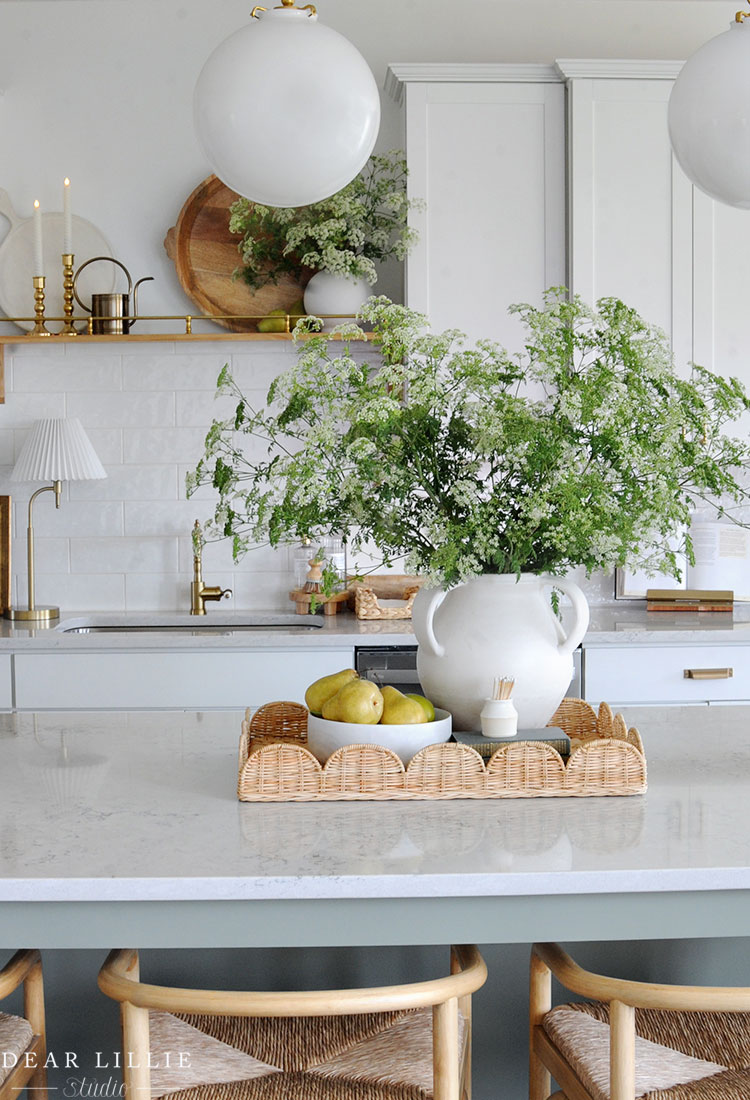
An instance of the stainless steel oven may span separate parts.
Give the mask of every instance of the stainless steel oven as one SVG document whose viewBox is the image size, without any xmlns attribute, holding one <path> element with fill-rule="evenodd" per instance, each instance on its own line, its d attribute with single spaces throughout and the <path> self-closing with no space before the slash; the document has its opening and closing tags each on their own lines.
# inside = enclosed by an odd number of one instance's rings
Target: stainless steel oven
<svg viewBox="0 0 750 1100">
<path fill-rule="evenodd" d="M 411 692 L 422 693 L 417 674 L 416 658 L 417 646 L 403 647 L 356 647 L 355 668 L 360 675 L 381 687 L 387 684 L 393 685 L 405 693 Z M 574 677 L 566 694 L 572 697 L 582 699 L 582 652 L 580 648 L 573 653 L 574 665 Z"/>
<path fill-rule="evenodd" d="M 417 645 L 405 647 L 357 647 L 355 653 L 355 667 L 360 676 L 375 683 L 380 687 L 390 684 L 405 693 L 422 693 L 417 675 L 416 666 Z"/>
</svg>

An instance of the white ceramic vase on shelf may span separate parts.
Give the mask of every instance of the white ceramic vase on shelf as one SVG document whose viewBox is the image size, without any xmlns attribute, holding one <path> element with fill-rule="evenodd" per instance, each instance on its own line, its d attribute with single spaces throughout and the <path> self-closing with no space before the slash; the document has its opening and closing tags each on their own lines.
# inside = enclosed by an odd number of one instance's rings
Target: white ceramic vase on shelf
<svg viewBox="0 0 750 1100">
<path fill-rule="evenodd" d="M 514 678 L 513 701 L 518 712 L 518 730 L 544 727 L 562 700 L 573 676 L 573 653 L 581 641 L 588 626 L 589 612 L 586 599 L 577 584 L 565 578 L 530 574 L 512 575 L 483 575 L 447 591 L 422 588 L 417 595 L 412 610 L 413 627 L 418 641 L 417 670 L 424 693 L 435 705 L 452 712 L 454 729 L 478 731 L 481 727 L 480 713 L 496 677 Z M 553 586 L 565 593 L 571 601 L 573 618 L 566 633 L 551 608 L 549 590 Z"/>
<path fill-rule="evenodd" d="M 326 271 L 321 271 L 313 275 L 306 287 L 303 298 L 306 314 L 320 316 L 324 320 L 323 331 L 329 331 L 337 325 L 352 320 L 371 293 L 370 284 L 364 279 L 357 279 L 336 275 Z"/>
</svg>

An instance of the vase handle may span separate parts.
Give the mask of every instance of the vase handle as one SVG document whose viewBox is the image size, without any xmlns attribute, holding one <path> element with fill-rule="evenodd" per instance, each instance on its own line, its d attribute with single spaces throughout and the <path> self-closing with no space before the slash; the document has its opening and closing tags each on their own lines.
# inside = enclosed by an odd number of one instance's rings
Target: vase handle
<svg viewBox="0 0 750 1100">
<path fill-rule="evenodd" d="M 433 621 L 435 612 L 445 597 L 446 593 L 445 589 L 429 589 L 422 587 L 416 595 L 412 609 L 413 628 L 419 644 L 430 655 L 440 657 L 445 656 L 445 647 L 438 642 L 434 632 Z"/>
<path fill-rule="evenodd" d="M 582 641 L 588 627 L 590 615 L 588 603 L 579 586 L 573 581 L 567 578 L 548 576 L 542 578 L 544 584 L 557 588 L 570 598 L 574 613 L 574 620 L 568 634 L 558 645 L 558 651 L 562 654 L 572 654 Z"/>
</svg>

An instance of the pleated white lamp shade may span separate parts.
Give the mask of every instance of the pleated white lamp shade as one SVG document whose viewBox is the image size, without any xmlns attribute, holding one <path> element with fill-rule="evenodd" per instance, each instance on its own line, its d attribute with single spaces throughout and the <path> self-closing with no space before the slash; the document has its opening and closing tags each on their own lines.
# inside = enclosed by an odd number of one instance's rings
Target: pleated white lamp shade
<svg viewBox="0 0 750 1100">
<path fill-rule="evenodd" d="M 36 421 L 22 448 L 11 475 L 11 480 L 24 482 L 35 481 L 64 481 L 98 479 L 107 477 L 106 473 L 85 431 L 77 418 L 50 418 Z"/>
</svg>

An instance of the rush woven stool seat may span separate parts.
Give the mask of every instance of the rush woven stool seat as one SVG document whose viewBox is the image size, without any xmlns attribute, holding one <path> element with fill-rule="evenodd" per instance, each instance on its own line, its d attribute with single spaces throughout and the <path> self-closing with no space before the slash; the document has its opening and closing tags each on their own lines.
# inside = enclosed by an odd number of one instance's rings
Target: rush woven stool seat
<svg viewBox="0 0 750 1100">
<path fill-rule="evenodd" d="M 750 1100 L 750 988 L 664 985 L 615 979 L 583 970 L 556 944 L 537 944 L 532 948 L 530 998 L 530 1100 L 549 1100 L 552 1076 L 562 1090 L 554 1094 L 558 1100 Z M 567 990 L 592 1000 L 551 1007 L 551 978 L 553 974 Z"/>
<path fill-rule="evenodd" d="M 120 1002 L 124 1050 L 123 1073 L 126 1100 L 141 1100 L 165 1096 L 176 1100 L 469 1100 L 471 1059 L 471 996 L 486 980 L 486 967 L 475 946 L 451 947 L 451 973 L 440 978 L 404 985 L 358 989 L 293 992 L 254 992 L 195 990 L 145 984 L 139 980 L 138 952 L 130 950 L 111 951 L 99 975 L 99 987 L 108 996 Z"/>
<path fill-rule="evenodd" d="M 45 1018 L 41 956 L 37 950 L 24 950 L 16 953 L 0 972 L 0 1001 L 23 985 L 23 1016 L 11 1015 L 0 1011 L 0 1100 L 16 1100 L 25 1087 L 33 1088 L 35 1097 L 46 1100 L 47 1094 L 45 1061 L 46 1057 Z"/>
</svg>

